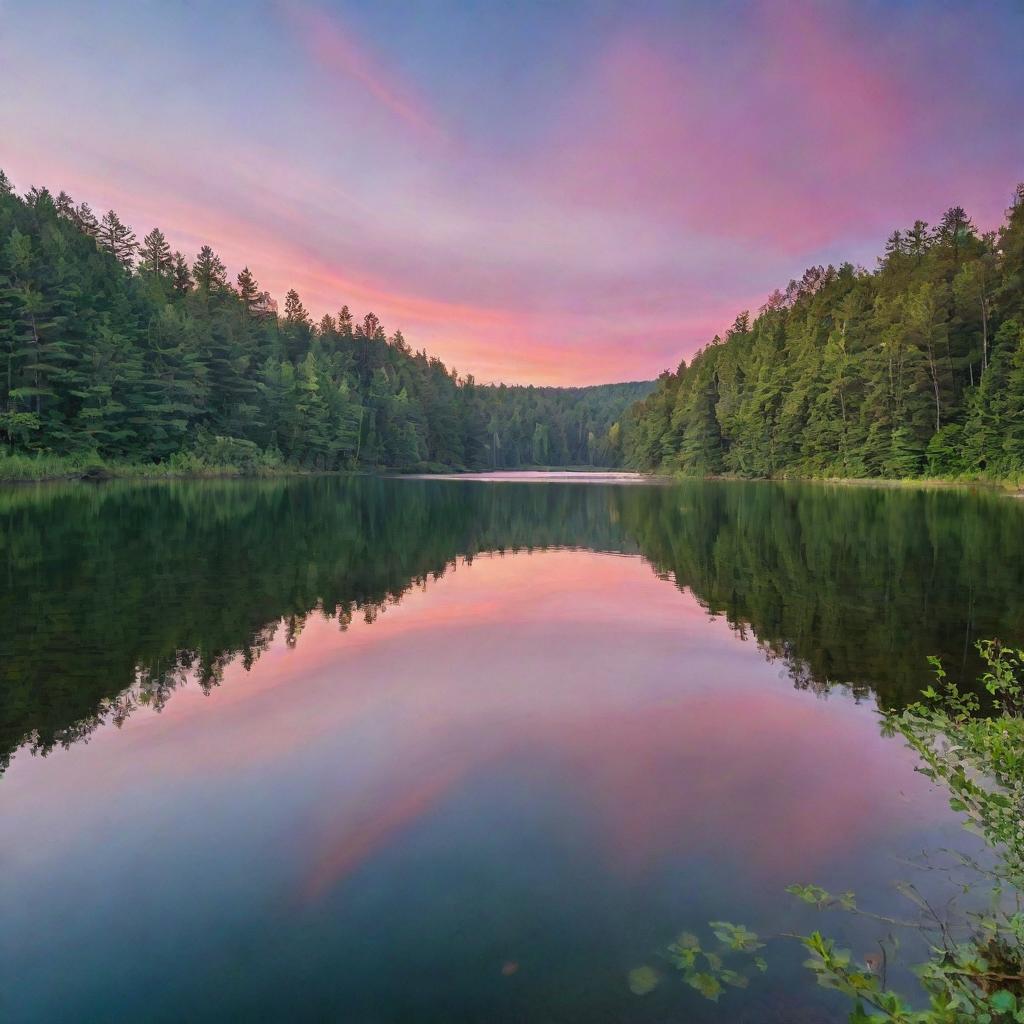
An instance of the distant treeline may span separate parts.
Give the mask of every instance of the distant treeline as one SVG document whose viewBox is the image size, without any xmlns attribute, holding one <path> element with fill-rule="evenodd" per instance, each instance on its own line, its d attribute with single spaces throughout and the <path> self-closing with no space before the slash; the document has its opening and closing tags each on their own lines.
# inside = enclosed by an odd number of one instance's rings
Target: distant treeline
<svg viewBox="0 0 1024 1024">
<path fill-rule="evenodd" d="M 143 463 L 173 463 L 185 470 L 206 464 L 258 469 L 286 464 L 318 469 L 375 466 L 402 468 L 511 468 L 523 465 L 616 465 L 620 456 L 613 426 L 625 409 L 654 386 L 647 382 L 567 389 L 479 385 L 423 352 L 413 352 L 398 330 L 389 337 L 373 312 L 356 321 L 347 305 L 313 323 L 296 291 L 287 292 L 283 315 L 246 266 L 231 283 L 225 265 L 208 245 L 189 264 L 156 227 L 140 241 L 112 210 L 99 219 L 87 204 L 34 187 L 20 198 L 0 170 L 0 452 L 31 452 Z"/>
<path fill-rule="evenodd" d="M 1024 472 L 1024 187 L 1020 185 L 1000 231 L 980 235 L 961 206 L 949 209 L 934 230 L 922 221 L 891 235 L 874 272 L 851 265 L 813 267 L 785 290 L 773 293 L 754 319 L 742 312 L 724 338 L 717 337 L 689 363 L 661 376 L 655 391 L 632 409 L 623 424 L 626 463 L 638 468 L 673 470 L 695 475 L 884 477 L 951 476 L 1020 477 Z"/>
</svg>

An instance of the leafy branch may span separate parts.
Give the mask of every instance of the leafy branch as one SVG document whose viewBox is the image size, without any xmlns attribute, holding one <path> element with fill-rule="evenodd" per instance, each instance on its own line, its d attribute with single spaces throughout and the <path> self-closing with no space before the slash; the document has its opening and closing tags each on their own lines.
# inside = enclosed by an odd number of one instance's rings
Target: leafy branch
<svg viewBox="0 0 1024 1024">
<path fill-rule="evenodd" d="M 843 910 L 887 925 L 892 929 L 913 929 L 926 939 L 930 957 L 915 968 L 927 1000 L 927 1008 L 914 1008 L 921 999 L 889 990 L 886 979 L 890 948 L 894 953 L 899 945 L 893 933 L 879 942 L 881 956 L 856 965 L 852 954 L 818 932 L 794 936 L 810 954 L 804 965 L 814 973 L 819 984 L 848 996 L 854 1003 L 849 1019 L 854 1024 L 883 1021 L 907 1024 L 1024 1024 L 1024 910 L 1021 899 L 1024 877 L 1024 667 L 1024 652 L 988 640 L 977 647 L 988 668 L 981 679 L 987 701 L 949 681 L 938 659 L 930 659 L 937 681 L 922 692 L 922 700 L 885 718 L 884 731 L 902 737 L 921 759 L 917 770 L 948 789 L 951 809 L 963 815 L 965 829 L 981 837 L 995 859 L 995 868 L 984 867 L 974 858 L 955 854 L 959 868 L 973 871 L 986 885 L 991 904 L 986 912 L 969 911 L 954 916 L 955 896 L 941 911 L 911 882 L 898 882 L 896 890 L 918 909 L 916 920 L 861 909 L 853 892 L 833 894 L 817 885 L 792 885 L 786 891 L 820 910 Z M 669 949 L 686 981 L 709 998 L 717 999 L 722 991 L 724 965 L 717 953 L 706 954 L 695 937 L 686 934 Z M 733 952 L 750 953 L 763 945 L 755 934 L 740 926 L 718 922 L 711 925 L 719 941 Z M 767 963 L 758 955 L 756 965 L 764 971 Z"/>
</svg>

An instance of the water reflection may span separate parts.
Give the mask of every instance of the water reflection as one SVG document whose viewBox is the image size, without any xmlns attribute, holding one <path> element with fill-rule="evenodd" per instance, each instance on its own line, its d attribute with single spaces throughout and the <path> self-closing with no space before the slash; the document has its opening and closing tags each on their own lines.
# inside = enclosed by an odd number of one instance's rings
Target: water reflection
<svg viewBox="0 0 1024 1024">
<path fill-rule="evenodd" d="M 636 557 L 564 549 L 461 557 L 438 578 L 426 575 L 401 598 L 315 611 L 263 640 L 260 658 L 221 659 L 215 688 L 184 685 L 162 709 L 141 702 L 120 729 L 102 728 L 57 757 L 16 756 L 1 789 L 1 986 L 11 1020 L 661 1021 L 830 1019 L 825 995 L 795 982 L 800 960 L 778 960 L 763 984 L 720 1009 L 667 982 L 639 1001 L 626 984 L 627 973 L 688 923 L 731 914 L 772 930 L 794 922 L 782 886 L 795 879 L 840 880 L 870 896 L 887 883 L 891 859 L 957 834 L 941 795 L 929 789 L 900 745 L 881 739 L 869 702 L 811 699 L 730 626 Z M 190 672 L 198 683 L 211 680 L 202 656 Z"/>
<path fill-rule="evenodd" d="M 23 489 L 0 492 L 0 622 L 0 765 L 24 742 L 41 753 L 89 735 L 100 721 L 122 722 L 138 705 L 161 706 L 183 678 L 195 677 L 209 690 L 235 659 L 249 667 L 281 631 L 292 644 L 312 611 L 333 616 L 342 628 L 355 617 L 371 620 L 407 593 L 481 552 L 567 547 L 642 554 L 653 567 L 784 664 L 797 685 L 822 691 L 840 683 L 894 705 L 914 697 L 926 677 L 925 655 L 940 653 L 954 674 L 972 675 L 971 644 L 979 635 L 1024 640 L 1024 508 L 998 495 L 731 483 L 690 483 L 665 487 L 455 482 L 357 478 L 302 481 Z"/>
</svg>

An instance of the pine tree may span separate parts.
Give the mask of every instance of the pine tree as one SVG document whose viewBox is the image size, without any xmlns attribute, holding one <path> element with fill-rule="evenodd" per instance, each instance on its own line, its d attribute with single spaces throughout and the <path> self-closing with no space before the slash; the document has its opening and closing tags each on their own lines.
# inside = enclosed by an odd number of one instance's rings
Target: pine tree
<svg viewBox="0 0 1024 1024">
<path fill-rule="evenodd" d="M 308 351 L 312 333 L 312 326 L 307 312 L 296 290 L 291 288 L 286 294 L 284 323 L 282 332 L 285 345 L 285 351 L 289 359 L 297 365 L 302 361 Z"/>
<path fill-rule="evenodd" d="M 302 303 L 299 295 L 295 289 L 291 289 L 286 293 L 285 312 L 285 319 L 290 325 L 299 326 L 309 326 L 309 317 L 307 311 Z"/>
<path fill-rule="evenodd" d="M 307 464 L 320 469 L 327 468 L 327 462 L 331 452 L 331 436 L 328 405 L 322 392 L 323 381 L 315 356 L 310 351 L 296 370 L 295 378 L 296 414 L 301 425 L 302 439 L 302 458 Z"/>
<path fill-rule="evenodd" d="M 361 334 L 367 339 L 372 339 L 376 338 L 380 329 L 380 322 L 377 316 L 372 312 L 368 312 L 364 317 L 361 327 Z"/>
<path fill-rule="evenodd" d="M 896 230 L 890 235 L 885 244 L 883 256 L 879 258 L 878 262 L 881 269 L 894 272 L 898 270 L 907 252 L 907 244 L 903 234 L 900 230 Z"/>
<path fill-rule="evenodd" d="M 25 201 L 30 207 L 37 208 L 41 205 L 46 206 L 54 206 L 53 197 L 47 188 L 31 186 L 25 197 Z"/>
<path fill-rule="evenodd" d="M 37 418 L 42 416 L 44 406 L 55 394 L 49 385 L 49 376 L 54 368 L 47 342 L 49 331 L 53 326 L 51 305 L 44 291 L 39 254 L 31 237 L 14 227 L 4 249 L 6 267 L 4 296 L 8 301 L 11 320 L 8 338 L 6 400 L 11 410 L 34 413 Z"/>
<path fill-rule="evenodd" d="M 209 245 L 203 245 L 193 264 L 192 275 L 197 286 L 206 293 L 212 293 L 225 289 L 227 285 L 227 275 L 225 266 Z"/>
<path fill-rule="evenodd" d="M 906 234 L 906 251 L 914 260 L 919 265 L 930 243 L 927 223 L 918 219 Z"/>
<path fill-rule="evenodd" d="M 101 220 L 96 235 L 98 245 L 103 249 L 111 254 L 124 266 L 129 269 L 133 266 L 135 256 L 139 248 L 134 232 L 127 226 L 122 223 L 114 211 L 110 210 Z"/>
<path fill-rule="evenodd" d="M 174 260 L 169 246 L 164 235 L 159 228 L 153 228 L 151 232 L 145 236 L 140 252 L 139 270 L 161 277 L 170 277 L 173 271 Z"/>
<path fill-rule="evenodd" d="M 193 282 L 192 274 L 184 257 L 180 251 L 175 251 L 172 256 L 171 275 L 172 286 L 176 294 L 184 295 L 191 291 Z"/>
<path fill-rule="evenodd" d="M 976 229 L 963 208 L 959 206 L 955 206 L 948 209 L 944 214 L 936 231 L 936 237 L 939 242 L 952 248 L 955 260 L 959 257 L 960 250 L 968 236 L 976 233 Z"/>
<path fill-rule="evenodd" d="M 190 429 L 201 420 L 209 399 L 207 380 L 208 370 L 200 356 L 193 325 L 185 313 L 171 305 L 161 308 L 148 330 L 144 387 L 148 406 L 145 426 L 150 456 L 163 459 L 186 446 Z"/>
<path fill-rule="evenodd" d="M 352 336 L 353 317 L 347 305 L 343 305 L 340 310 L 337 319 L 338 331 L 341 336 L 348 338 Z"/>
<path fill-rule="evenodd" d="M 99 231 L 99 223 L 96 217 L 88 203 L 83 202 L 74 210 L 72 218 L 79 230 L 93 238 L 97 238 Z"/>
<path fill-rule="evenodd" d="M 238 293 L 246 312 L 251 315 L 260 297 L 260 290 L 255 278 L 247 266 L 237 275 L 237 283 Z"/>
<path fill-rule="evenodd" d="M 74 222 L 75 209 L 73 199 L 63 190 L 59 192 L 54 204 L 57 215 L 65 219 Z"/>
</svg>

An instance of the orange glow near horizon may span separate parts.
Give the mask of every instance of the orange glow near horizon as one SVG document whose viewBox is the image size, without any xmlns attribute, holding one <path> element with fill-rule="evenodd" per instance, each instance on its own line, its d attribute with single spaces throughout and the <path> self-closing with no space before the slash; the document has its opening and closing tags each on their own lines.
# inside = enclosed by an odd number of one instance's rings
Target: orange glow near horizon
<svg viewBox="0 0 1024 1024">
<path fill-rule="evenodd" d="M 85 18 L 47 16 L 47 5 L 14 4 L 0 34 L 0 61 L 11 80 L 34 85 L 0 101 L 0 137 L 16 141 L 0 162 L 19 191 L 44 185 L 118 214 L 141 236 L 157 225 L 190 259 L 204 242 L 216 250 L 234 276 L 245 264 L 278 300 L 294 286 L 315 319 L 347 304 L 358 318 L 372 309 L 386 329 L 482 382 L 576 385 L 651 378 L 677 365 L 810 265 L 849 262 L 871 267 L 891 231 L 961 203 L 982 231 L 997 228 L 1024 163 L 1024 135 L 992 128 L 1010 123 L 1024 93 L 1024 69 L 1010 43 L 1024 30 L 1024 13 L 999 1 L 978 11 L 873 8 L 844 3 L 748 4 L 739 18 L 702 2 L 611 15 L 564 5 L 500 6 L 473 14 L 449 6 L 443 18 L 384 5 L 347 5 L 336 0 L 276 0 L 261 17 L 242 18 L 231 5 L 200 13 L 186 5 L 109 5 Z"/>
</svg>

